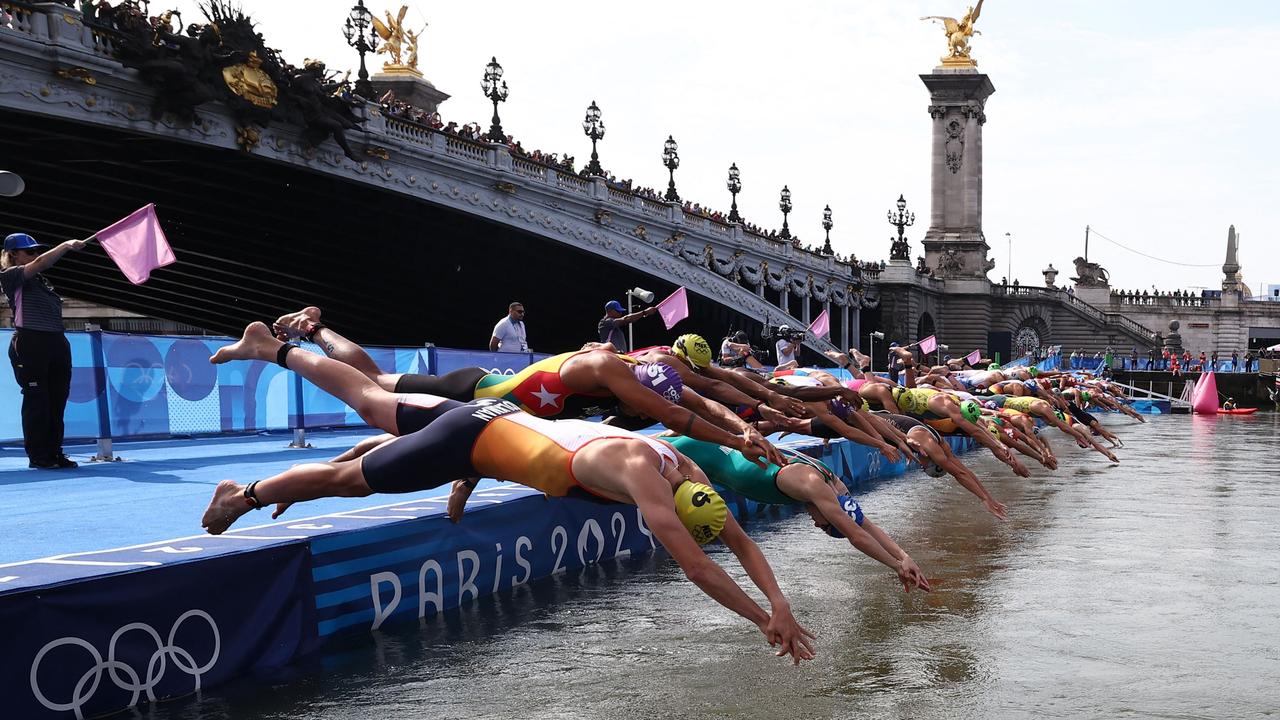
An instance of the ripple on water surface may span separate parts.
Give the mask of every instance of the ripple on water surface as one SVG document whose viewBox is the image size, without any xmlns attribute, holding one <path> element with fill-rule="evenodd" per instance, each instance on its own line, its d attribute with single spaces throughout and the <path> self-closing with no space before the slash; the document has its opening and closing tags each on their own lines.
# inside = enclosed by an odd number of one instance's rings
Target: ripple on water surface
<svg viewBox="0 0 1280 720">
<path fill-rule="evenodd" d="M 1062 465 L 1054 474 L 1033 466 L 1031 479 L 1018 479 L 989 457 L 965 458 L 1009 509 L 1010 521 L 999 523 L 957 485 L 913 474 L 874 485 L 859 495 L 866 512 L 914 556 L 936 587 L 934 594 L 904 593 L 889 570 L 815 531 L 804 515 L 754 519 L 746 526 L 769 557 L 799 619 L 819 634 L 819 659 L 796 668 L 773 656 L 756 629 L 699 594 L 667 557 L 630 559 L 533 584 L 427 621 L 351 638 L 321 658 L 271 678 L 250 678 L 153 710 L 151 718 L 538 718 L 627 717 L 670 718 L 896 717 L 909 718 L 1084 717 L 1229 718 L 1280 714 L 1280 490 L 1277 416 L 1269 413 L 1249 417 L 1157 417 L 1144 426 L 1111 416 L 1105 422 L 1126 442 L 1118 467 L 1050 433 Z M 715 554 L 738 581 L 750 582 L 726 553 Z"/>
</svg>

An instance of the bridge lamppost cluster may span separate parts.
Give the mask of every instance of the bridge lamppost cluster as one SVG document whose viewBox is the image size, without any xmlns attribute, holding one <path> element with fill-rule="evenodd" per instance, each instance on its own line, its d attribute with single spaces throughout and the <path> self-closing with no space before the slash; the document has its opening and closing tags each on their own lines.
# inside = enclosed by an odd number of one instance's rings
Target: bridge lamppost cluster
<svg viewBox="0 0 1280 720">
<path fill-rule="evenodd" d="M 784 222 L 779 237 L 785 240 L 790 240 L 792 237 L 789 229 L 787 216 L 792 209 L 791 193 L 788 187 L 784 185 L 784 187 L 781 191 L 780 196 L 779 207 L 784 217 Z"/>
<path fill-rule="evenodd" d="M 909 245 L 904 236 L 905 228 L 912 226 L 915 220 L 915 214 L 906 210 L 906 202 L 902 194 L 896 202 L 897 212 L 889 211 L 887 215 L 889 223 L 896 227 L 898 235 L 892 243 L 890 255 L 890 260 L 902 260 L 910 262 L 910 252 Z"/>
<path fill-rule="evenodd" d="M 833 255 L 834 253 L 830 240 L 830 231 L 833 226 L 832 215 L 832 211 L 829 205 L 825 205 L 823 215 L 822 226 L 826 234 L 822 253 L 828 255 Z"/>
<path fill-rule="evenodd" d="M 484 94 L 492 101 L 494 110 L 490 128 L 486 136 L 491 142 L 500 143 L 505 143 L 506 139 L 501 126 L 498 110 L 498 103 L 506 100 L 509 92 L 506 82 L 502 81 L 503 69 L 494 56 L 486 66 L 481 85 Z"/>
<path fill-rule="evenodd" d="M 669 171 L 669 186 L 663 198 L 670 202 L 679 202 L 680 198 L 677 192 L 674 182 L 674 170 L 679 167 L 678 145 L 670 134 L 668 138 L 665 142 L 662 156 L 664 165 Z"/>
<path fill-rule="evenodd" d="M 601 119 L 601 112 L 594 99 L 588 108 L 582 125 L 584 133 L 591 139 L 592 143 L 591 159 L 586 168 L 587 172 L 592 175 L 601 176 L 605 174 L 598 160 L 597 142 L 605 137 L 605 126 Z"/>
<path fill-rule="evenodd" d="M 372 14 L 364 5 L 362 0 L 358 0 L 356 5 L 352 7 L 344 24 L 343 33 L 349 45 L 359 53 L 360 63 L 358 78 L 354 86 L 355 93 L 367 99 L 373 99 L 375 92 L 370 82 L 365 62 L 365 55 L 376 50 L 378 43 L 378 37 L 372 28 Z"/>
<path fill-rule="evenodd" d="M 728 174 L 727 187 L 731 194 L 732 198 L 731 210 L 728 216 L 729 222 L 741 222 L 741 217 L 738 212 L 736 201 L 736 196 L 741 190 L 740 172 L 735 163 L 729 167 Z"/>
</svg>

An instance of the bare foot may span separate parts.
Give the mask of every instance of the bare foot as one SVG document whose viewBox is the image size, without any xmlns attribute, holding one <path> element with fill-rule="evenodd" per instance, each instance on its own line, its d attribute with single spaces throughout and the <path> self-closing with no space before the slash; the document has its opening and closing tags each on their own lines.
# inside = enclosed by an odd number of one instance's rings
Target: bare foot
<svg viewBox="0 0 1280 720">
<path fill-rule="evenodd" d="M 273 361 L 280 345 L 280 341 L 276 340 L 264 323 L 256 322 L 247 326 L 241 339 L 235 343 L 221 348 L 209 359 L 212 364 L 221 364 L 234 360 L 255 360 Z"/>
<path fill-rule="evenodd" d="M 212 499 L 202 518 L 201 524 L 209 534 L 218 535 L 226 531 L 238 518 L 252 508 L 245 500 L 243 496 L 243 486 L 231 480 L 223 480 L 217 485 Z"/>
<path fill-rule="evenodd" d="M 277 319 L 273 325 L 273 329 L 281 340 L 285 337 L 302 338 L 313 329 L 315 324 L 320 323 L 321 313 L 319 307 L 309 306 L 295 313 L 284 315 Z"/>
</svg>

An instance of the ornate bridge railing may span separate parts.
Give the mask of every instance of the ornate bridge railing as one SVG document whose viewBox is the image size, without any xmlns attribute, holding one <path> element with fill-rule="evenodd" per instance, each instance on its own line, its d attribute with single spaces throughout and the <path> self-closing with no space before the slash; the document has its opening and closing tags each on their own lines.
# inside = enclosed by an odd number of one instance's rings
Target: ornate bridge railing
<svg viewBox="0 0 1280 720">
<path fill-rule="evenodd" d="M 992 285 L 991 292 L 993 296 L 1035 299 L 1041 299 L 1062 303 L 1079 313 L 1094 320 L 1101 325 L 1121 328 L 1134 335 L 1153 341 L 1158 336 L 1156 332 L 1119 313 L 1106 312 L 1058 288 L 1031 286 L 1018 286 Z"/>
</svg>

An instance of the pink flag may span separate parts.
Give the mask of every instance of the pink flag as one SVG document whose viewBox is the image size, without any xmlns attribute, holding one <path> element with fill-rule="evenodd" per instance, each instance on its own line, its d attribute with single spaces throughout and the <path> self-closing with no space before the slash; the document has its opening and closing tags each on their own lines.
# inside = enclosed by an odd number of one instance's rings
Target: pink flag
<svg viewBox="0 0 1280 720">
<path fill-rule="evenodd" d="M 96 234 L 97 239 L 128 280 L 134 284 L 141 284 L 148 281 L 151 270 L 174 263 L 176 259 L 156 216 L 154 204 L 149 204 Z"/>
<path fill-rule="evenodd" d="M 809 327 L 809 331 L 816 337 L 820 339 L 829 335 L 829 315 L 828 311 L 824 309 Z"/>
<path fill-rule="evenodd" d="M 922 355 L 926 355 L 935 351 L 937 347 L 937 343 L 936 336 L 931 335 L 919 341 L 919 347 Z"/>
<path fill-rule="evenodd" d="M 681 287 L 668 297 L 663 300 L 656 306 L 665 326 L 669 330 L 676 324 L 689 316 L 686 288 Z"/>
<path fill-rule="evenodd" d="M 981 359 L 981 355 L 980 350 L 976 349 L 965 357 L 965 361 L 971 366 L 976 366 Z"/>
</svg>

